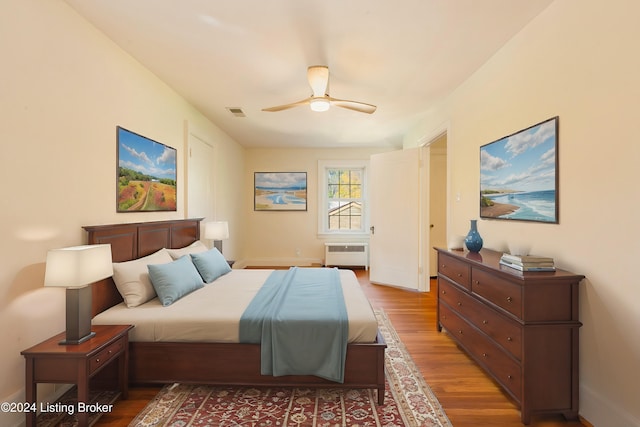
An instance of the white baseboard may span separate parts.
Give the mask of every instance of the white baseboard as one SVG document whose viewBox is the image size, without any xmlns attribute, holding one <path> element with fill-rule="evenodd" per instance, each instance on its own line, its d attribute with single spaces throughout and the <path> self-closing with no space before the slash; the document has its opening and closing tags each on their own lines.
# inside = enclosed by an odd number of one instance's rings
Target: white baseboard
<svg viewBox="0 0 640 427">
<path fill-rule="evenodd" d="M 323 259 L 317 258 L 311 258 L 293 257 L 291 258 L 249 258 L 236 261 L 233 266 L 234 269 L 239 269 L 251 267 L 283 267 L 298 266 L 302 267 L 319 266 L 323 265 Z"/>
<path fill-rule="evenodd" d="M 620 407 L 617 403 L 612 401 L 605 396 L 590 388 L 580 385 L 580 414 L 587 422 L 595 427 L 640 427 L 640 419 L 636 418 L 624 408 Z"/>
</svg>

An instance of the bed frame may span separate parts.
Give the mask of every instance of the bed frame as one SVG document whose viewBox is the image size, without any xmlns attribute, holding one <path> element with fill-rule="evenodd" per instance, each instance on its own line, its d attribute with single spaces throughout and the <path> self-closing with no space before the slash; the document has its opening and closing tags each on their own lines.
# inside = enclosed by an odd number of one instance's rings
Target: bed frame
<svg viewBox="0 0 640 427">
<path fill-rule="evenodd" d="M 260 344 L 141 342 L 129 342 L 129 383 L 138 385 L 154 383 L 188 383 L 248 386 L 282 386 L 348 388 L 376 388 L 378 404 L 383 405 L 385 388 L 384 359 L 386 344 L 379 331 L 375 343 L 353 343 L 348 345 L 345 369 L 344 383 L 336 383 L 314 376 L 268 376 L 260 374 Z M 162 248 L 182 248 L 200 239 L 200 219 L 192 219 L 90 226 L 83 227 L 88 233 L 88 244 L 111 244 L 113 262 L 121 262 L 136 259 L 150 254 Z M 112 279 L 107 278 L 92 285 L 92 317 L 123 300 Z"/>
</svg>

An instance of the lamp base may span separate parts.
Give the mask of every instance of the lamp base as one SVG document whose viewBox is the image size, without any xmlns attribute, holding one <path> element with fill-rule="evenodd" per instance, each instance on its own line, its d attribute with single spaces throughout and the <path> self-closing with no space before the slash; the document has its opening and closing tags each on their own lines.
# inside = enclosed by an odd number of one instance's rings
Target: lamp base
<svg viewBox="0 0 640 427">
<path fill-rule="evenodd" d="M 94 337 L 96 334 L 95 332 L 91 332 L 91 333 L 79 339 L 71 339 L 73 340 L 66 339 L 59 342 L 59 345 L 76 345 L 84 342 Z"/>
<path fill-rule="evenodd" d="M 91 317 L 92 295 L 91 285 L 81 288 L 66 288 L 66 336 L 65 340 L 61 341 L 59 345 L 75 345 L 86 341 L 96 335 L 91 330 Z"/>
</svg>

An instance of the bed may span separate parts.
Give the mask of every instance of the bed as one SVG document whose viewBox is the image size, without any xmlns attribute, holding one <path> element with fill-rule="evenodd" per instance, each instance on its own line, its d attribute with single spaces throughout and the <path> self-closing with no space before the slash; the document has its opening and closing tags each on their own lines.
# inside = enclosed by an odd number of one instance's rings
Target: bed
<svg viewBox="0 0 640 427">
<path fill-rule="evenodd" d="M 274 376 L 261 374 L 261 351 L 260 344 L 239 343 L 231 332 L 224 336 L 202 335 L 203 328 L 190 328 L 201 331 L 187 340 L 182 339 L 182 334 L 176 327 L 176 322 L 166 321 L 162 328 L 145 328 L 144 322 L 137 317 L 141 310 L 124 307 L 123 299 L 111 277 L 92 285 L 92 313 L 95 323 L 124 323 L 136 326 L 130 334 L 129 363 L 129 384 L 139 385 L 157 383 L 201 383 L 222 385 L 261 386 L 327 387 L 338 388 L 376 388 L 378 404 L 383 404 L 385 387 L 384 364 L 385 343 L 379 332 L 366 332 L 366 326 L 351 322 L 352 309 L 349 309 L 349 341 L 347 345 L 343 382 L 335 382 L 312 375 L 296 375 Z M 200 219 L 187 219 L 107 225 L 85 226 L 88 244 L 111 244 L 113 261 L 119 263 L 134 260 L 151 255 L 164 248 L 175 249 L 187 247 L 200 239 Z M 214 284 L 230 290 L 236 282 L 250 276 L 256 281 L 264 280 L 269 271 L 263 270 L 233 270 Z M 346 290 L 349 281 L 355 280 L 352 272 L 340 270 L 340 276 Z M 140 306 L 158 311 L 164 308 L 155 300 Z M 198 290 L 187 296 L 195 300 Z"/>
</svg>

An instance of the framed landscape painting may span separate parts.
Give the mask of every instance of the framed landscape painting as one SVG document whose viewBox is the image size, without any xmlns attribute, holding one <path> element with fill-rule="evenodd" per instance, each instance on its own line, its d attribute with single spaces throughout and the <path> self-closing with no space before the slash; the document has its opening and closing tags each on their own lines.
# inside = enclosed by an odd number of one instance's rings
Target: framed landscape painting
<svg viewBox="0 0 640 427">
<path fill-rule="evenodd" d="M 559 223 L 558 188 L 558 116 L 547 120 L 480 147 L 480 217 L 484 218 L 555 223 Z"/>
<path fill-rule="evenodd" d="M 177 211 L 176 185 L 177 174 L 176 149 L 160 143 L 118 126 L 117 131 L 117 212 Z"/>
<path fill-rule="evenodd" d="M 307 172 L 254 172 L 254 211 L 307 211 Z"/>
</svg>

